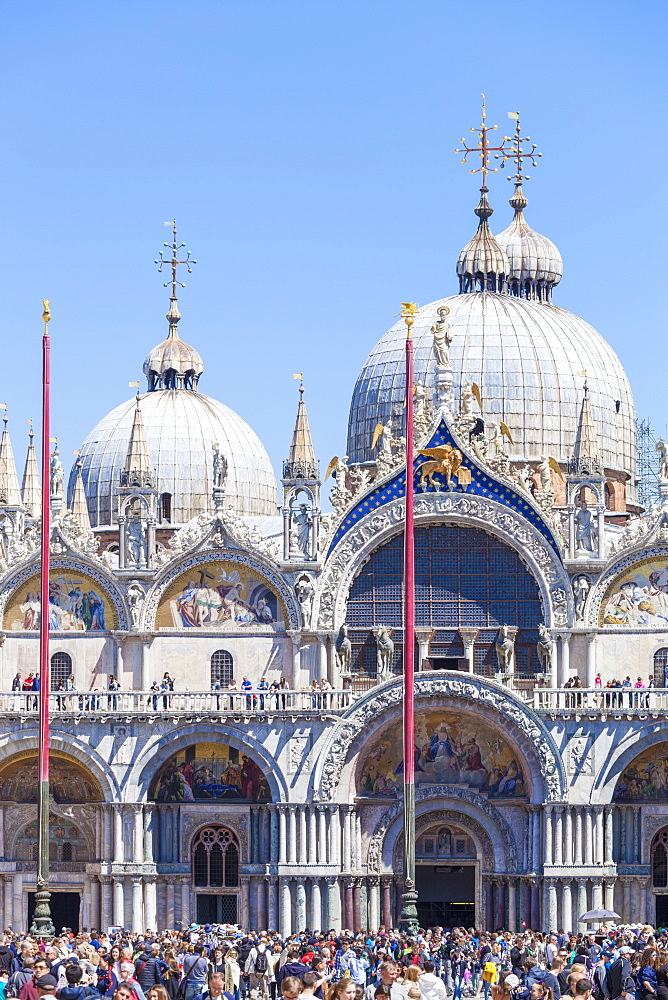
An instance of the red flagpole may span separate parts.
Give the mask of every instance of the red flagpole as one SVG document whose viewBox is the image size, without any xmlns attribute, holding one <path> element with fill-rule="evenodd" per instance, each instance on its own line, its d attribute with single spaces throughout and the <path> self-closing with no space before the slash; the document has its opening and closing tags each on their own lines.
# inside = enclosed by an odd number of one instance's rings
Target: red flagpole
<svg viewBox="0 0 668 1000">
<path fill-rule="evenodd" d="M 414 598 L 414 483 L 413 468 L 414 446 L 413 405 L 413 345 L 411 330 L 417 308 L 414 304 L 404 304 L 403 314 L 407 330 L 405 352 L 406 471 L 404 543 L 404 676 L 403 721 L 404 797 L 404 882 L 403 903 L 399 926 L 401 931 L 413 934 L 417 932 L 418 923 L 416 906 L 417 896 L 415 889 L 415 781 L 414 736 L 414 661 L 415 639 Z"/>
<path fill-rule="evenodd" d="M 44 937 L 53 936 L 55 932 L 51 920 L 49 882 L 49 712 L 50 679 L 49 636 L 50 503 L 50 341 L 48 325 L 51 317 L 48 300 L 44 300 L 43 320 L 45 325 L 42 344 L 43 360 L 42 393 L 42 419 L 41 478 L 42 482 L 40 594 L 39 686 L 38 807 L 38 850 L 35 917 L 31 929 L 32 934 Z"/>
</svg>

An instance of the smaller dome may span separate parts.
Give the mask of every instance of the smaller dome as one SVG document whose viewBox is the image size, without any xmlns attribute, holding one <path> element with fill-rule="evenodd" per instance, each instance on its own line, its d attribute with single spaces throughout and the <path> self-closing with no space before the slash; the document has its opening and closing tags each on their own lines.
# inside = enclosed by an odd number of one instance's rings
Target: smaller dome
<svg viewBox="0 0 668 1000">
<path fill-rule="evenodd" d="M 171 389 L 178 388 L 195 389 L 204 367 L 201 357 L 197 350 L 180 339 L 177 325 L 181 317 L 176 304 L 176 298 L 172 297 L 167 317 L 169 324 L 169 337 L 152 349 L 144 360 L 143 371 L 147 378 L 149 391 L 165 388 Z"/>
<path fill-rule="evenodd" d="M 487 189 L 484 185 L 481 189 L 481 199 L 475 211 L 480 220 L 478 228 L 474 236 L 461 251 L 458 258 L 457 269 L 460 285 L 460 294 L 475 291 L 489 291 L 500 292 L 504 290 L 510 266 L 506 254 L 489 229 L 488 220 L 493 211 L 487 200 Z"/>
<path fill-rule="evenodd" d="M 511 294 L 521 297 L 546 301 L 551 301 L 552 290 L 561 280 L 563 273 L 563 263 L 559 250 L 551 240 L 533 230 L 526 221 L 523 214 L 528 202 L 522 191 L 521 183 L 516 183 L 515 196 L 510 200 L 510 204 L 515 210 L 514 219 L 506 229 L 496 236 L 496 242 L 505 252 L 509 261 L 508 290 Z"/>
</svg>

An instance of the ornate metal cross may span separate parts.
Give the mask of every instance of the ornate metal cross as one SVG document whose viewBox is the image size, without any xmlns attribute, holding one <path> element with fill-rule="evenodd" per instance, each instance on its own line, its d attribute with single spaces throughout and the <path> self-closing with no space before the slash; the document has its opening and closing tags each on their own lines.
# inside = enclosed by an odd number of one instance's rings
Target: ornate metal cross
<svg viewBox="0 0 668 1000">
<path fill-rule="evenodd" d="M 197 264 L 196 260 L 191 259 L 191 252 L 187 251 L 184 260 L 178 260 L 179 250 L 186 246 L 186 243 L 177 244 L 177 231 L 176 222 L 172 221 L 164 224 L 172 227 L 173 235 L 173 240 L 171 244 L 165 243 L 164 247 L 171 251 L 171 258 L 164 259 L 164 250 L 159 252 L 159 259 L 154 260 L 158 267 L 158 271 L 162 273 L 163 265 L 171 268 L 172 276 L 170 281 L 164 283 L 162 287 L 168 287 L 170 283 L 172 286 L 172 298 L 176 299 L 176 286 L 185 287 L 186 284 L 177 279 L 177 267 L 184 264 L 187 268 L 188 273 L 192 273 L 192 265 Z"/>
<path fill-rule="evenodd" d="M 499 147 L 492 147 L 489 143 L 488 132 L 498 129 L 498 126 L 486 126 L 486 112 L 485 97 L 483 93 L 482 102 L 481 123 L 479 127 L 470 129 L 470 131 L 478 134 L 480 140 L 475 147 L 467 147 L 465 138 L 461 139 L 462 148 L 454 150 L 458 153 L 465 153 L 462 162 L 467 163 L 467 156 L 471 153 L 477 154 L 481 162 L 480 167 L 470 170 L 474 174 L 480 171 L 483 175 L 483 186 L 486 186 L 486 177 L 489 172 L 498 172 L 498 168 L 490 168 L 490 153 L 506 154 L 505 144 L 507 137 L 503 138 Z"/>
<path fill-rule="evenodd" d="M 523 160 L 529 160 L 533 167 L 537 166 L 537 158 L 543 154 L 536 152 L 537 147 L 528 136 L 521 137 L 521 126 L 519 112 L 516 113 L 508 113 L 510 117 L 515 119 L 517 123 L 514 136 L 505 136 L 503 141 L 511 143 L 510 148 L 501 154 L 496 154 L 495 159 L 501 159 L 501 167 L 503 168 L 508 160 L 514 160 L 517 168 L 516 174 L 508 176 L 508 180 L 515 180 L 519 185 L 524 180 L 530 180 L 529 175 L 522 174 Z M 523 147 L 523 143 L 531 143 L 531 148 L 527 151 Z"/>
</svg>

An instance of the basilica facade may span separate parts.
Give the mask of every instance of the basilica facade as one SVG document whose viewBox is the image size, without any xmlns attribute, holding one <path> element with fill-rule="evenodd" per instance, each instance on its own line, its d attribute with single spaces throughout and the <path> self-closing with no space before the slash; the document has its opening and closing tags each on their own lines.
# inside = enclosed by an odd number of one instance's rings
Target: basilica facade
<svg viewBox="0 0 668 1000">
<path fill-rule="evenodd" d="M 408 655 L 417 667 L 415 752 L 418 911 L 423 924 L 577 929 L 582 912 L 605 905 L 628 920 L 668 923 L 668 694 L 668 472 L 663 451 L 658 504 L 643 510 L 636 494 L 635 413 L 631 389 L 619 359 L 591 325 L 552 302 L 563 268 L 558 248 L 528 226 L 520 177 L 516 184 L 511 225 L 494 237 L 485 185 L 477 209 L 478 229 L 457 260 L 459 292 L 420 308 L 413 327 L 416 363 L 414 456 L 407 466 L 415 479 L 416 646 L 404 650 L 402 624 L 402 538 L 407 467 L 404 415 L 403 322 L 395 324 L 371 350 L 353 390 L 346 451 L 321 474 L 301 392 L 280 484 L 258 435 L 221 401 L 203 394 L 206 374 L 199 352 L 180 338 L 175 283 L 167 316 L 170 332 L 143 362 L 147 386 L 99 421 L 85 440 L 67 483 L 57 450 L 51 459 L 51 579 L 47 603 L 39 588 L 40 483 L 31 441 L 21 481 L 6 424 L 0 447 L 0 921 L 21 930 L 29 923 L 35 890 L 37 711 L 26 680 L 37 672 L 39 616 L 48 608 L 51 636 L 51 881 L 57 926 L 145 929 L 214 921 L 281 930 L 396 927 L 402 885 L 402 667 Z M 330 489 L 332 513 L 323 513 L 322 489 Z"/>
</svg>

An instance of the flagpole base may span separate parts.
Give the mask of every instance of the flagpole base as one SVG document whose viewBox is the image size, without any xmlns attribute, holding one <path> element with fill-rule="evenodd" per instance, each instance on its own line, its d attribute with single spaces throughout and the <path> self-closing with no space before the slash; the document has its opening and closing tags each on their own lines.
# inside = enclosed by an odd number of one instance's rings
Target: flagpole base
<svg viewBox="0 0 668 1000">
<path fill-rule="evenodd" d="M 406 880 L 404 891 L 401 896 L 402 902 L 402 908 L 398 924 L 398 928 L 401 933 L 411 937 L 417 936 L 419 925 L 417 910 L 416 905 L 418 898 L 418 894 L 415 888 L 415 883 L 411 880 Z"/>
<path fill-rule="evenodd" d="M 51 938 L 55 936 L 55 929 L 51 917 L 50 904 L 51 894 L 48 889 L 44 888 L 38 890 L 35 895 L 36 905 L 32 924 L 30 928 L 31 937 L 47 938 Z"/>
</svg>

